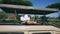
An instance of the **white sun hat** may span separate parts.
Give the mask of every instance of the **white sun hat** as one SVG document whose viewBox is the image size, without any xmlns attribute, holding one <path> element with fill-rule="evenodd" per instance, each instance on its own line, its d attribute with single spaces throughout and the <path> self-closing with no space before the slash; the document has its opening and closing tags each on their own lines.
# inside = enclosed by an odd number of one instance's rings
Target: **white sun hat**
<svg viewBox="0 0 60 34">
<path fill-rule="evenodd" d="M 23 21 L 30 20 L 30 16 L 29 18 L 27 14 L 25 14 L 25 15 L 20 17 L 20 20 Z"/>
</svg>

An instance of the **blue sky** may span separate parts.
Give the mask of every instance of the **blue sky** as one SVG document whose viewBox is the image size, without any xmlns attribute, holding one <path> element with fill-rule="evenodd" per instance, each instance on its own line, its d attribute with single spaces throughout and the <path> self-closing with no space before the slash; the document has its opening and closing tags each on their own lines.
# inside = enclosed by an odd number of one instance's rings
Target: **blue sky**
<svg viewBox="0 0 60 34">
<path fill-rule="evenodd" d="M 40 8 L 44 8 L 49 5 L 57 2 L 60 2 L 60 0 L 30 0 L 28 1 L 32 2 L 33 6 L 36 7 Z"/>
<path fill-rule="evenodd" d="M 60 2 L 60 0 L 29 0 L 31 3 L 32 1 L 33 7 L 41 8 L 44 8 L 49 5 L 57 2 Z M 58 13 L 54 13 L 52 14 L 46 15 L 52 17 L 57 17 L 58 15 Z"/>
</svg>

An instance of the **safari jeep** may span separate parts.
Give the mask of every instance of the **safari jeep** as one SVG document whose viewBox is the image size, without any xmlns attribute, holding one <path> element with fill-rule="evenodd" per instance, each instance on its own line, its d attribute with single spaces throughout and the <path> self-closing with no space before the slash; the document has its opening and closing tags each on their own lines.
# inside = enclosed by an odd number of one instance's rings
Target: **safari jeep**
<svg viewBox="0 0 60 34">
<path fill-rule="evenodd" d="M 60 28 L 57 28 L 53 26 L 49 26 L 49 25 L 21 25 L 18 23 L 19 25 L 13 25 L 13 23 L 11 23 L 11 24 L 9 22 L 7 22 L 3 24 L 2 22 L 0 23 L 0 34 L 60 34 Z M 18 17 L 18 14 L 34 14 L 35 15 L 35 14 L 38 14 L 38 15 L 40 14 L 46 16 L 46 14 L 50 14 L 50 13 L 58 12 L 58 9 L 52 9 L 52 8 L 35 8 L 30 6 L 11 5 L 11 4 L 0 4 L 0 8 L 3 9 L 6 13 L 10 14 L 10 13 L 14 13 L 14 10 L 16 10 L 16 13 L 14 14 L 15 17 L 14 17 L 16 21 L 16 14 L 17 14 Z M 5 10 L 5 9 L 8 9 L 9 11 Z M 10 24 L 10 25 L 6 25 L 6 24 Z M 43 20 L 45 20 L 45 18 Z M 1 25 L 2 23 L 3 25 Z M 45 21 L 43 22 L 44 23 Z M 19 10 L 21 10 L 19 11 Z M 12 11 L 11 11 L 12 10 Z M 15 23 L 14 23 L 15 24 Z M 5 25 L 4 25 L 5 24 Z M 12 25 L 11 25 L 12 24 Z"/>
</svg>

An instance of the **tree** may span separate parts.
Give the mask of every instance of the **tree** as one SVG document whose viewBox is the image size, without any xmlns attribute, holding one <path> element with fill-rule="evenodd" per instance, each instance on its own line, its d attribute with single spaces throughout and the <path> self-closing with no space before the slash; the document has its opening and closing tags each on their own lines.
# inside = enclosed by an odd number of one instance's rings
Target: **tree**
<svg viewBox="0 0 60 34">
<path fill-rule="evenodd" d="M 1 0 L 0 3 L 4 4 L 8 4 L 19 5 L 31 6 L 32 6 L 32 3 L 30 1 L 26 0 Z"/>
<path fill-rule="evenodd" d="M 53 4 L 49 5 L 45 8 L 55 8 L 60 10 L 60 3 L 55 3 Z M 59 20 L 60 18 L 60 11 L 59 13 Z"/>
<path fill-rule="evenodd" d="M 60 3 L 56 3 L 46 6 L 46 8 L 55 8 L 60 10 Z M 54 22 L 55 26 L 59 26 L 60 24 L 60 22 L 55 22 L 55 24 Z M 60 11 L 59 13 L 59 20 L 60 18 Z"/>
<path fill-rule="evenodd" d="M 59 9 L 59 12 L 60 10 L 60 3 L 56 3 L 49 5 L 45 8 L 54 8 Z M 60 18 L 60 12 L 59 13 L 59 20 Z"/>
<path fill-rule="evenodd" d="M 4 12 L 0 12 L 0 21 L 2 21 L 6 19 L 7 18 L 7 14 Z"/>
<path fill-rule="evenodd" d="M 60 3 L 56 3 L 46 6 L 46 8 L 55 8 L 60 10 Z"/>
</svg>

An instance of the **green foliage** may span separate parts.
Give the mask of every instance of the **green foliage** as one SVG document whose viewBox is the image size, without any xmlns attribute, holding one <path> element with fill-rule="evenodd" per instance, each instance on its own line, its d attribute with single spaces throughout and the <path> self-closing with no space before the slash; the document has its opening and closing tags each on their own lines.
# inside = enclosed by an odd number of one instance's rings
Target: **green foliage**
<svg viewBox="0 0 60 34">
<path fill-rule="evenodd" d="M 2 0 L 0 3 L 6 4 L 10 4 L 19 5 L 31 6 L 32 6 L 32 3 L 30 1 L 26 0 Z"/>
<path fill-rule="evenodd" d="M 46 6 L 46 8 L 55 8 L 60 10 L 60 3 L 56 3 Z M 60 21 L 57 21 L 53 20 L 55 21 L 50 23 L 55 26 L 60 27 Z M 60 14 L 59 16 L 59 20 L 60 20 Z M 50 19 L 50 21 L 51 21 L 51 20 Z"/>
<path fill-rule="evenodd" d="M 4 12 L 0 12 L 0 21 L 2 21 L 6 19 L 7 18 L 7 14 Z"/>
<path fill-rule="evenodd" d="M 56 3 L 46 6 L 46 8 L 58 8 L 60 11 L 60 3 Z"/>
</svg>

